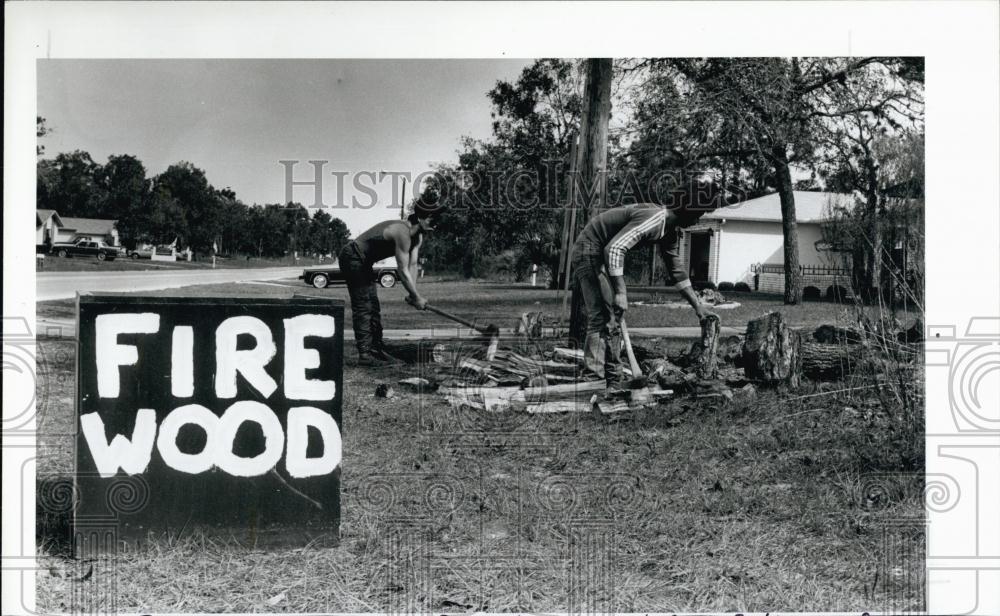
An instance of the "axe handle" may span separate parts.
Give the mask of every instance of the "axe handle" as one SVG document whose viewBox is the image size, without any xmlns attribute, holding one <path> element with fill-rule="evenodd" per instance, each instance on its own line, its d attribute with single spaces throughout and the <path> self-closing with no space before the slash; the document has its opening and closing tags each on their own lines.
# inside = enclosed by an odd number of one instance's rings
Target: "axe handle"
<svg viewBox="0 0 1000 616">
<path fill-rule="evenodd" d="M 620 318 L 619 321 L 622 337 L 630 364 L 630 368 L 633 374 L 633 378 L 638 378 L 642 376 L 642 373 L 635 357 L 628 332 L 627 327 L 623 318 Z"/>
<path fill-rule="evenodd" d="M 425 308 L 427 310 L 475 330 L 480 333 L 484 334 L 489 333 L 486 328 L 482 328 L 467 320 L 427 304 Z"/>
</svg>

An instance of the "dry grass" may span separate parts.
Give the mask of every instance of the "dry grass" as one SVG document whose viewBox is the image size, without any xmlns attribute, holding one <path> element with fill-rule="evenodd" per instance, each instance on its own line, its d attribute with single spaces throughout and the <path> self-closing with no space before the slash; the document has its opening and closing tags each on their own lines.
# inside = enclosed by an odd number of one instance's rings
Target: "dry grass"
<svg viewBox="0 0 1000 616">
<path fill-rule="evenodd" d="M 52 522 L 40 517 L 43 570 L 37 580 L 41 610 L 72 610 L 73 597 L 85 601 L 110 593 L 118 610 L 152 612 L 483 611 L 808 611 L 923 610 L 923 468 L 900 469 L 896 456 L 871 440 L 871 415 L 884 412 L 830 386 L 766 392 L 724 406 L 681 400 L 614 421 L 588 416 L 493 415 L 452 409 L 435 397 L 400 392 L 390 401 L 371 397 L 375 383 L 402 379 L 401 370 L 364 371 L 348 365 L 345 375 L 342 542 L 332 549 L 256 551 L 193 533 L 113 558 L 78 564 L 59 555 Z M 65 476 L 72 470 L 71 447 L 55 434 L 72 432 L 72 345 L 54 340 L 39 343 L 48 367 L 39 452 L 39 477 Z"/>
</svg>

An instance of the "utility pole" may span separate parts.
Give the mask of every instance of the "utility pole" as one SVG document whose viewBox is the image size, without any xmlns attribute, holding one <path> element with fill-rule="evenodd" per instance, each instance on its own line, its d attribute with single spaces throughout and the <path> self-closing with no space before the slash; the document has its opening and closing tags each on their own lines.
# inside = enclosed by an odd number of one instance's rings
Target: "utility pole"
<svg viewBox="0 0 1000 616">
<path fill-rule="evenodd" d="M 403 175 L 402 192 L 401 201 L 400 220 L 405 220 L 406 216 L 405 211 L 406 207 L 405 206 L 406 182 L 406 177 Z"/>
<path fill-rule="evenodd" d="M 571 180 L 574 184 L 573 199 L 568 206 L 579 209 L 579 215 L 570 228 L 570 235 L 575 239 L 577 226 L 585 225 L 591 213 L 597 213 L 606 203 L 608 132 L 611 105 L 610 98 L 612 79 L 612 60 L 608 58 L 591 58 L 586 60 L 586 70 L 576 174 Z M 586 333 L 586 323 L 583 310 L 583 301 L 578 289 L 573 288 L 569 331 L 570 341 L 582 346 Z M 566 266 L 567 278 L 571 273 L 571 267 Z"/>
</svg>

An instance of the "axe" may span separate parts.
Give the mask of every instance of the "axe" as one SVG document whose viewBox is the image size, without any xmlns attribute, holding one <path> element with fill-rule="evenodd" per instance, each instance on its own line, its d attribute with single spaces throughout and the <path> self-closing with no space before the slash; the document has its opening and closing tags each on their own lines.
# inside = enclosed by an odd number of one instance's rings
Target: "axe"
<svg viewBox="0 0 1000 616">
<path fill-rule="evenodd" d="M 497 326 L 493 324 L 483 327 L 478 325 L 463 318 L 427 304 L 426 303 L 425 309 L 476 331 L 485 336 L 490 336 L 489 344 L 486 355 L 487 361 L 492 361 L 496 353 L 499 342 L 499 330 Z M 411 299 L 408 295 L 405 300 L 412 305 Z"/>
</svg>

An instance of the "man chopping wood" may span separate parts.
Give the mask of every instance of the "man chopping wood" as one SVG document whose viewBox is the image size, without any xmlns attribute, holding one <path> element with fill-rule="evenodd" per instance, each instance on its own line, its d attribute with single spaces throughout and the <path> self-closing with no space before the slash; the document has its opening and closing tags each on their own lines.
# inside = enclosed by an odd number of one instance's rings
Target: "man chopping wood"
<svg viewBox="0 0 1000 616">
<path fill-rule="evenodd" d="M 686 268 L 678 253 L 678 230 L 692 226 L 705 213 L 715 208 L 708 206 L 693 207 L 690 203 L 715 202 L 704 199 L 706 193 L 695 190 L 679 194 L 668 206 L 646 203 L 611 208 L 593 217 L 581 232 L 573 248 L 573 275 L 584 302 L 587 326 L 584 353 L 586 372 L 590 378 L 604 378 L 610 388 L 622 380 L 620 330 L 618 323 L 628 308 L 628 303 L 624 273 L 625 256 L 634 246 L 658 244 L 667 274 L 701 321 L 709 314 L 692 288 Z M 703 197 L 692 201 L 691 195 Z"/>
<path fill-rule="evenodd" d="M 339 255 L 339 265 L 346 281 L 350 297 L 353 327 L 360 366 L 379 366 L 394 361 L 384 348 L 380 306 L 373 267 L 376 262 L 395 256 L 399 278 L 409 295 L 407 302 L 422 311 L 428 302 L 419 294 L 417 287 L 417 270 L 419 259 L 419 250 L 425 233 L 431 230 L 430 218 L 435 212 L 432 204 L 427 204 L 418 200 L 411 215 L 405 220 L 394 220 L 378 223 L 344 246 Z"/>
</svg>

